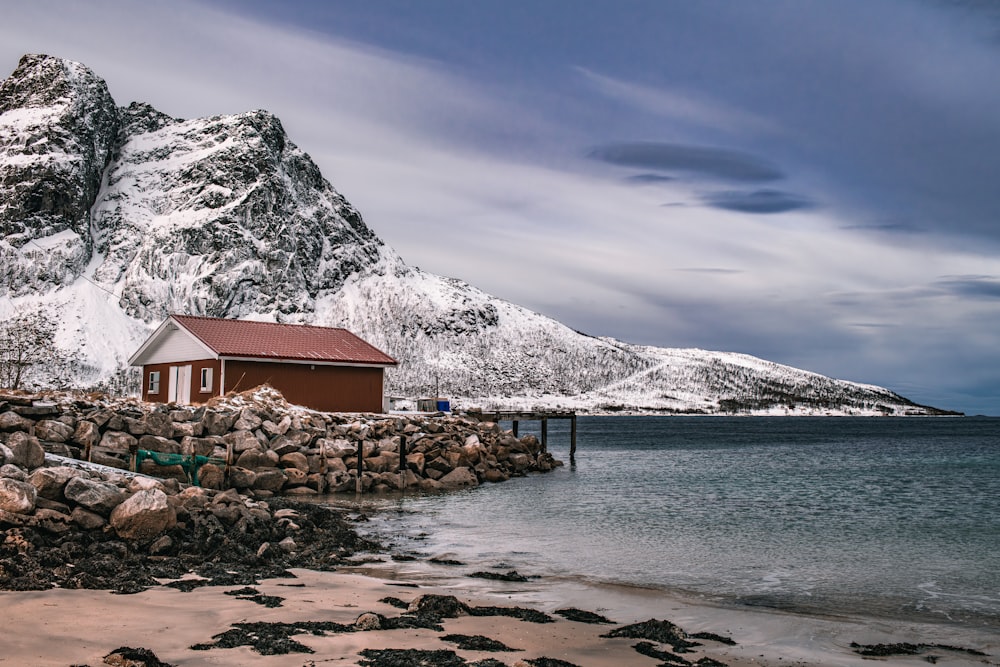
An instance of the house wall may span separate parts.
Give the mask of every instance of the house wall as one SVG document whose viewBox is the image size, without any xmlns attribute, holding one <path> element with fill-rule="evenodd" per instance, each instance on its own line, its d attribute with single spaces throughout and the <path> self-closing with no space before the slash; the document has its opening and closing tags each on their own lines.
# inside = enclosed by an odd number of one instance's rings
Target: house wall
<svg viewBox="0 0 1000 667">
<path fill-rule="evenodd" d="M 210 350 L 191 335 L 170 322 L 167 329 L 155 342 L 155 346 L 148 350 L 144 356 L 144 361 L 148 364 L 161 364 L 175 362 L 175 365 L 188 360 L 206 358 L 212 354 Z"/>
<path fill-rule="evenodd" d="M 190 399 L 192 404 L 203 403 L 211 397 L 220 395 L 221 369 L 221 361 L 212 359 L 203 359 L 191 361 L 182 361 L 174 363 L 164 363 L 148 364 L 143 366 L 143 375 L 142 396 L 144 401 L 168 403 L 169 379 L 171 366 L 181 366 L 188 365 L 192 366 L 190 378 Z M 212 368 L 212 382 L 210 391 L 201 391 L 201 376 L 203 368 Z M 149 392 L 149 379 L 151 372 L 160 372 L 159 391 L 155 393 Z"/>
<path fill-rule="evenodd" d="M 263 384 L 269 384 L 280 391 L 289 402 L 325 412 L 382 412 L 383 384 L 383 367 L 371 367 L 338 366 L 227 360 L 225 364 L 225 391 L 244 391 Z"/>
</svg>

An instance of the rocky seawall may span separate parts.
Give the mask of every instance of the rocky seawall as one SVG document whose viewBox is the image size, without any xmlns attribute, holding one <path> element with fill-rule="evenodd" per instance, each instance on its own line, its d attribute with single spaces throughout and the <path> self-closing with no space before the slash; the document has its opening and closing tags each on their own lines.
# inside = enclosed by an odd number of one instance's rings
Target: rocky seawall
<svg viewBox="0 0 1000 667">
<path fill-rule="evenodd" d="M 191 570 L 184 560 L 221 567 L 232 560 L 261 575 L 295 566 L 322 569 L 340 562 L 363 543 L 336 512 L 317 504 L 293 504 L 294 498 L 358 489 L 358 453 L 362 455 L 361 489 L 376 493 L 406 488 L 435 491 L 500 481 L 558 465 L 532 435 L 517 439 L 494 423 L 479 423 L 455 417 L 324 414 L 289 406 L 276 391 L 264 389 L 231 396 L 202 407 L 179 407 L 70 394 L 0 395 L 0 529 L 5 530 L 0 552 L 0 588 L 28 589 L 52 586 L 138 590 L 155 583 L 153 576 L 178 576 Z"/>
</svg>

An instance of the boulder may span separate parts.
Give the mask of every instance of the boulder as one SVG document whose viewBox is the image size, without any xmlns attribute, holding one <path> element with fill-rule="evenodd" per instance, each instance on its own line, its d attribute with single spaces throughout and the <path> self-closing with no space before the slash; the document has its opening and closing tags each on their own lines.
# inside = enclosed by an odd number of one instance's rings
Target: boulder
<svg viewBox="0 0 1000 667">
<path fill-rule="evenodd" d="M 198 468 L 198 484 L 202 487 L 208 489 L 222 489 L 225 485 L 225 473 L 223 468 L 211 463 L 207 463 Z"/>
<path fill-rule="evenodd" d="M 441 486 L 448 489 L 478 486 L 479 483 L 474 471 L 467 467 L 459 467 L 450 472 L 438 480 Z"/>
<path fill-rule="evenodd" d="M 22 431 L 27 432 L 34 425 L 33 421 L 22 416 L 12 411 L 0 413 L 0 432 L 11 432 Z"/>
<path fill-rule="evenodd" d="M 305 486 L 308 480 L 308 473 L 296 468 L 288 468 L 283 471 L 286 477 L 286 486 L 290 487 Z"/>
<path fill-rule="evenodd" d="M 250 408 L 245 408 L 240 414 L 238 418 L 232 426 L 232 429 L 237 430 L 242 430 L 253 431 L 262 426 L 262 421 L 259 416 L 254 413 Z"/>
<path fill-rule="evenodd" d="M 233 466 L 230 470 L 230 486 L 239 489 L 253 488 L 256 478 L 256 473 L 250 469 L 238 466 Z"/>
<path fill-rule="evenodd" d="M 203 428 L 203 432 L 208 435 L 220 436 L 224 435 L 232 428 L 238 417 L 237 413 L 230 413 L 218 412 L 210 409 L 205 412 L 201 422 Z M 246 430 L 252 430 L 256 426 Z"/>
<path fill-rule="evenodd" d="M 63 489 L 63 494 L 66 499 L 103 516 L 108 516 L 116 506 L 124 500 L 124 493 L 116 485 L 78 476 L 70 480 Z"/>
<path fill-rule="evenodd" d="M 4 463 L 0 468 L 0 477 L 15 479 L 21 481 L 28 481 L 28 473 L 20 467 L 11 463 Z M 0 454 L 3 454 L 5 449 L 6 451 L 7 461 L 13 456 L 8 448 L 0 443 Z"/>
<path fill-rule="evenodd" d="M 248 449 L 241 453 L 237 458 L 236 465 L 245 468 L 252 469 L 256 469 L 264 467 L 272 468 L 277 466 L 279 459 L 278 455 L 274 452 L 270 450 L 266 452 L 256 449 Z"/>
<path fill-rule="evenodd" d="M 74 429 L 68 425 L 60 421 L 52 420 L 41 420 L 35 426 L 35 436 L 42 440 L 61 443 L 65 443 L 71 439 L 74 433 Z"/>
<path fill-rule="evenodd" d="M 58 534 L 65 533 L 72 529 L 73 520 L 71 515 L 56 510 L 41 508 L 36 510 L 35 515 L 39 527 L 51 533 Z"/>
<path fill-rule="evenodd" d="M 275 492 L 279 491 L 284 485 L 286 481 L 286 476 L 284 471 L 274 468 L 268 469 L 260 469 L 256 471 L 256 476 L 253 487 L 254 491 L 261 490 Z"/>
<path fill-rule="evenodd" d="M 137 439 L 130 434 L 120 431 L 111 431 L 109 430 L 102 435 L 100 446 L 121 453 L 129 452 L 130 448 L 137 447 L 138 443 Z"/>
<path fill-rule="evenodd" d="M 291 417 L 287 415 L 276 424 L 269 420 L 264 420 L 261 425 L 261 427 L 268 436 L 273 437 L 285 434 L 291 426 Z"/>
<path fill-rule="evenodd" d="M 98 425 L 94 422 L 85 420 L 78 422 L 71 441 L 84 448 L 93 447 L 99 443 L 101 438 Z"/>
<path fill-rule="evenodd" d="M 7 446 L 14 456 L 8 462 L 28 470 L 32 470 L 43 465 L 45 458 L 45 452 L 37 438 L 22 432 L 14 432 L 8 437 Z"/>
<path fill-rule="evenodd" d="M 251 449 L 261 449 L 259 441 L 253 433 L 247 430 L 238 430 L 227 434 L 223 437 L 223 441 L 228 445 L 232 446 L 234 452 L 238 454 Z"/>
<path fill-rule="evenodd" d="M 152 412 L 145 415 L 142 420 L 142 426 L 144 433 L 170 439 L 174 434 L 174 423 L 168 414 L 163 412 Z"/>
<path fill-rule="evenodd" d="M 86 530 L 91 530 L 103 527 L 107 522 L 105 518 L 99 514 L 85 509 L 79 506 L 74 508 L 71 514 L 71 518 L 77 525 Z"/>
<path fill-rule="evenodd" d="M 309 472 L 309 464 L 308 459 L 305 455 L 298 451 L 293 451 L 280 456 L 279 462 L 279 466 L 283 468 L 294 468 L 304 472 Z"/>
<path fill-rule="evenodd" d="M 180 445 L 175 441 L 161 436 L 151 435 L 143 435 L 138 440 L 138 444 L 139 448 L 149 451 L 160 453 L 165 453 L 176 454 L 180 453 Z"/>
<path fill-rule="evenodd" d="M 0 478 L 0 510 L 17 514 L 31 514 L 35 509 L 37 494 L 36 488 L 28 482 L 9 478 Z"/>
<path fill-rule="evenodd" d="M 286 454 L 299 451 L 300 445 L 297 440 L 284 435 L 281 435 L 274 438 L 270 445 L 270 449 L 275 452 L 280 456 L 284 456 Z"/>
<path fill-rule="evenodd" d="M 204 438 L 184 436 L 180 444 L 180 449 L 181 453 L 187 455 L 212 456 L 218 440 L 216 437 Z"/>
<path fill-rule="evenodd" d="M 29 477 L 29 481 L 36 489 L 39 496 L 52 500 L 60 500 L 63 496 L 63 489 L 71 479 L 82 474 L 79 470 L 66 466 L 37 468 Z"/>
<path fill-rule="evenodd" d="M 176 512 L 168 502 L 166 494 L 158 489 L 140 491 L 118 505 L 110 515 L 110 525 L 121 538 L 134 541 L 147 542 L 176 525 Z"/>
</svg>

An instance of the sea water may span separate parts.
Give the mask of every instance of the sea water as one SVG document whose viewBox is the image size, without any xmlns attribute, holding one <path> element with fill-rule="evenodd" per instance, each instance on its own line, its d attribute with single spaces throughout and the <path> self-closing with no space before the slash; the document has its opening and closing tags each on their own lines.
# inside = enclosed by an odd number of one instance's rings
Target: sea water
<svg viewBox="0 0 1000 667">
<path fill-rule="evenodd" d="M 371 529 L 402 552 L 451 558 L 476 567 L 513 567 L 525 575 L 581 577 L 586 580 L 673 590 L 718 602 L 810 612 L 943 621 L 1000 629 L 1000 418 L 579 417 L 576 463 L 569 464 L 568 422 L 549 421 L 549 451 L 567 465 L 552 472 L 442 495 L 410 495 L 375 502 Z"/>
</svg>

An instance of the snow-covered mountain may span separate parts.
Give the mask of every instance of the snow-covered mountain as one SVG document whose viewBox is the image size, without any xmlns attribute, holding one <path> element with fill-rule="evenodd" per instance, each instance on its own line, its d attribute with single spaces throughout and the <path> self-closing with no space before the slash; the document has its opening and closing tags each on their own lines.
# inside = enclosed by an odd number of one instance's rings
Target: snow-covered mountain
<svg viewBox="0 0 1000 667">
<path fill-rule="evenodd" d="M 168 312 L 346 326 L 400 360 L 399 368 L 389 372 L 387 391 L 403 396 L 443 394 L 459 405 L 492 408 L 561 407 L 595 411 L 740 412 L 779 414 L 935 414 L 883 388 L 840 381 L 739 354 L 638 346 L 579 333 L 551 319 L 486 294 L 462 281 L 430 274 L 409 266 L 367 227 L 359 214 L 324 178 L 311 159 L 288 139 L 279 120 L 265 110 L 193 120 L 174 119 L 141 102 L 118 108 L 103 81 L 81 64 L 42 55 L 27 55 L 0 87 L 0 295 L 0 321 L 21 308 L 42 307 L 60 318 L 59 344 L 76 352 L 78 382 L 89 386 L 109 379 Z"/>
</svg>

